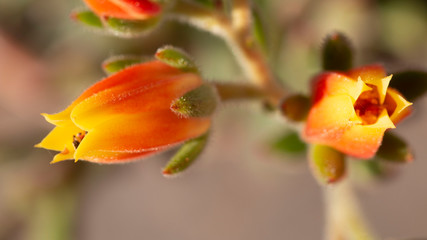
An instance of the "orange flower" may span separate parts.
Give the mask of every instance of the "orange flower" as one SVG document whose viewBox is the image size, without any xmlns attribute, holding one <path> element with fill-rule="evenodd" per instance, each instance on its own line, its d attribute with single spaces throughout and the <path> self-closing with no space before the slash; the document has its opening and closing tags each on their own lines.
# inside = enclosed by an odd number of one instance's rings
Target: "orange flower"
<svg viewBox="0 0 427 240">
<path fill-rule="evenodd" d="M 367 159 L 373 157 L 381 144 L 385 129 L 394 128 L 397 123 L 410 114 L 411 110 L 410 105 L 398 91 L 388 87 L 392 75 L 386 76 L 383 66 L 371 65 L 355 69 L 346 73 L 332 72 L 323 73 L 316 77 L 314 82 L 313 103 L 308 116 L 304 134 L 304 138 L 311 143 L 321 144 L 330 146 L 344 153 L 358 158 Z"/>
<path fill-rule="evenodd" d="M 170 108 L 173 101 L 201 85 L 202 81 L 197 74 L 179 70 L 159 61 L 152 61 L 146 63 L 135 65 L 106 78 L 90 87 L 62 112 L 52 115 L 42 114 L 46 120 L 56 126 L 36 147 L 60 151 L 54 158 L 52 163 L 68 159 L 83 160 L 100 163 L 114 163 L 130 161 L 160 151 L 177 144 L 204 134 L 210 128 L 210 117 L 192 117 L 185 118 L 174 113 Z"/>
<path fill-rule="evenodd" d="M 84 0 L 88 7 L 92 9 L 97 15 L 132 20 L 141 20 L 149 18 L 157 15 L 161 13 L 161 8 L 160 4 L 149 0 Z"/>
</svg>

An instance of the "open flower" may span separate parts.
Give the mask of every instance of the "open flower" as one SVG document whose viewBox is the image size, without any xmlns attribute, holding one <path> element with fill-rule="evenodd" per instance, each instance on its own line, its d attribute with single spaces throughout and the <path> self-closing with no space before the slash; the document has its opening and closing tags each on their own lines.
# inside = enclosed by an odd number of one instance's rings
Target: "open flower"
<svg viewBox="0 0 427 240">
<path fill-rule="evenodd" d="M 321 144 L 330 146 L 344 153 L 358 158 L 367 159 L 373 157 L 381 144 L 384 133 L 388 128 L 395 128 L 395 125 L 404 118 L 411 112 L 410 104 L 397 90 L 387 87 L 393 75 L 387 76 L 386 75 L 383 67 L 378 65 L 369 65 L 349 71 L 345 73 L 333 72 L 329 72 L 323 73 L 316 77 L 314 82 L 313 97 L 313 104 L 309 112 L 306 125 L 304 132 L 304 138 L 311 143 Z"/>
<path fill-rule="evenodd" d="M 36 147 L 60 151 L 54 158 L 52 162 L 56 162 L 69 159 L 82 160 L 101 163 L 113 163 L 130 161 L 165 149 L 169 147 L 204 134 L 210 128 L 210 117 L 186 117 L 179 116 L 170 109 L 173 101 L 203 84 L 198 74 L 190 72 L 185 72 L 157 60 L 129 67 L 95 84 L 85 91 L 67 109 L 54 115 L 42 114 L 48 122 L 56 126 Z"/>
<path fill-rule="evenodd" d="M 143 20 L 148 18 L 153 17 L 161 13 L 161 6 L 160 4 L 150 0 L 84 0 L 88 7 L 92 9 L 97 15 L 117 18 L 131 20 Z"/>
</svg>

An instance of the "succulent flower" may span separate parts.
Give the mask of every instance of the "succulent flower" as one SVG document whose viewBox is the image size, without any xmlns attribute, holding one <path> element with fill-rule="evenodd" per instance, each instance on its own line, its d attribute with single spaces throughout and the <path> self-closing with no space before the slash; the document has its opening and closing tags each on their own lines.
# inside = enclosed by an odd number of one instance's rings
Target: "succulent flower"
<svg viewBox="0 0 427 240">
<path fill-rule="evenodd" d="M 369 65 L 344 72 L 328 72 L 322 73 L 314 79 L 313 92 L 313 103 L 308 115 L 307 122 L 304 132 L 304 138 L 310 143 L 326 145 L 334 148 L 348 155 L 363 159 L 368 159 L 374 156 L 381 144 L 384 133 L 388 128 L 395 128 L 395 125 L 411 113 L 410 105 L 413 103 L 408 102 L 397 90 L 388 87 L 390 80 L 392 80 L 392 75 L 387 76 L 383 67 L 379 65 Z"/>
<path fill-rule="evenodd" d="M 192 117 L 176 113 L 176 107 L 174 103 L 179 99 L 195 91 L 201 87 L 206 88 L 197 72 L 186 71 L 157 60 L 130 66 L 112 75 L 93 85 L 84 92 L 65 110 L 56 114 L 42 114 L 48 122 L 56 126 L 36 147 L 59 151 L 55 156 L 52 163 L 68 159 L 83 160 L 100 163 L 118 163 L 131 161 L 160 151 L 183 142 L 200 136 L 206 133 L 210 127 L 211 121 L 208 115 Z M 194 107 L 194 102 L 190 102 L 191 106 Z"/>
<path fill-rule="evenodd" d="M 162 8 L 160 4 L 150 0 L 84 0 L 88 7 L 92 9 L 97 15 L 130 20 L 143 20 L 148 18 L 153 17 L 161 13 Z"/>
</svg>

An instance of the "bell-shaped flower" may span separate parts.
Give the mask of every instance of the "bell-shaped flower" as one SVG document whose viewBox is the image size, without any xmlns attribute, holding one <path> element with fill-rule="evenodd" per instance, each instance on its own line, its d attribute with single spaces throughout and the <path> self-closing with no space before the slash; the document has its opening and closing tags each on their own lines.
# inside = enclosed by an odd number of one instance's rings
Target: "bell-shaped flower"
<svg viewBox="0 0 427 240">
<path fill-rule="evenodd" d="M 133 20 L 142 20 L 159 15 L 161 13 L 162 7 L 160 4 L 151 0 L 84 0 L 88 7 L 98 15 L 122 19 Z"/>
<path fill-rule="evenodd" d="M 48 122 L 56 126 L 36 147 L 59 151 L 52 162 L 56 162 L 69 159 L 82 160 L 100 163 L 115 163 L 131 161 L 157 152 L 191 139 L 198 137 L 207 132 L 211 124 L 210 116 L 187 117 L 176 113 L 173 104 L 176 100 L 203 85 L 200 76 L 194 72 L 184 71 L 159 61 L 155 60 L 150 62 L 134 65 L 112 75 L 93 85 L 84 92 L 65 110 L 56 114 L 42 114 Z"/>
<path fill-rule="evenodd" d="M 367 159 L 373 157 L 381 144 L 384 133 L 387 129 L 394 128 L 397 123 L 410 114 L 411 110 L 409 102 L 396 90 L 388 87 L 390 80 L 392 80 L 392 75 L 387 76 L 383 67 L 378 65 L 371 65 L 354 69 L 346 73 L 338 72 L 326 72 L 319 75 L 315 78 L 313 88 L 313 103 L 308 115 L 306 126 L 303 135 L 307 142 L 330 146 L 348 155 L 363 159 Z"/>
</svg>

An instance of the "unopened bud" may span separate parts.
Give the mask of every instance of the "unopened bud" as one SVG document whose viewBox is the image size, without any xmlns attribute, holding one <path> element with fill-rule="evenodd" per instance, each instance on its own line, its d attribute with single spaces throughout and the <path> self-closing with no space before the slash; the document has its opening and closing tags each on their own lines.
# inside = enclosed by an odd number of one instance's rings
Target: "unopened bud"
<svg viewBox="0 0 427 240">
<path fill-rule="evenodd" d="M 349 40 L 346 36 L 341 33 L 334 33 L 327 36 L 323 45 L 322 50 L 322 54 L 323 70 L 334 71 L 346 71 L 352 68 L 353 60 L 353 56 L 351 44 Z"/>
<path fill-rule="evenodd" d="M 310 107 L 310 101 L 308 97 L 299 94 L 288 97 L 284 100 L 280 106 L 280 109 L 283 115 L 287 117 L 288 119 L 292 121 L 299 122 L 305 120 L 308 114 Z"/>
<path fill-rule="evenodd" d="M 199 137 L 185 142 L 178 151 L 168 163 L 162 171 L 164 176 L 172 176 L 185 170 L 194 162 L 203 150 L 206 145 L 208 138 L 208 133 L 207 133 Z"/>
<path fill-rule="evenodd" d="M 334 183 L 342 179 L 345 174 L 346 169 L 345 158 L 344 154 L 330 147 L 322 145 L 311 145 L 311 148 L 309 154 L 310 165 L 314 176 L 320 184 L 327 184 Z"/>
</svg>

